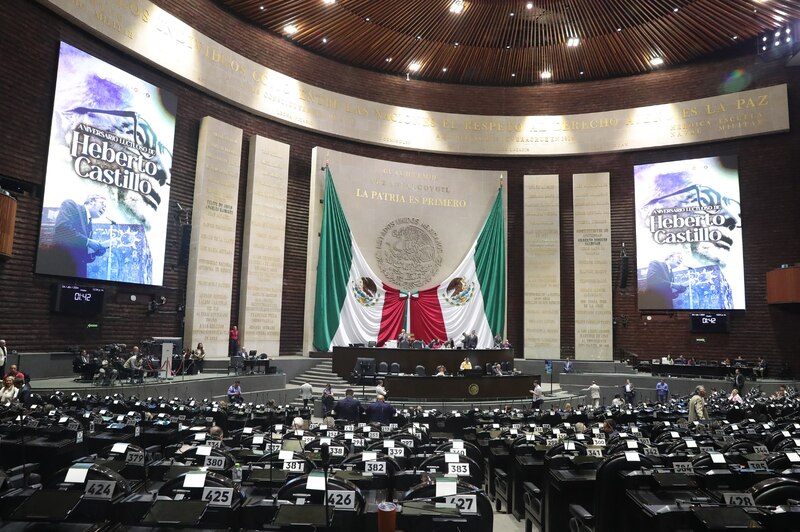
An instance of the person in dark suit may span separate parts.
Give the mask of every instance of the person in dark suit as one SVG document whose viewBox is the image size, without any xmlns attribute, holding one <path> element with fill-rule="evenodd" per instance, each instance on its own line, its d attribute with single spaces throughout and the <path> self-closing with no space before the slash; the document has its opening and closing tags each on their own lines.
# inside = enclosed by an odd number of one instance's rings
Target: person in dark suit
<svg viewBox="0 0 800 532">
<path fill-rule="evenodd" d="M 743 392 L 745 385 L 745 377 L 739 368 L 736 368 L 734 374 L 733 381 L 735 388 L 737 388 L 740 393 L 744 393 Z"/>
<path fill-rule="evenodd" d="M 468 344 L 465 348 L 472 349 L 476 349 L 478 345 L 478 337 L 476 331 L 477 330 L 472 330 L 471 334 L 467 337 Z"/>
<path fill-rule="evenodd" d="M 672 253 L 663 261 L 659 261 L 655 260 L 649 263 L 646 279 L 646 289 L 643 295 L 647 304 L 641 308 L 664 309 L 673 309 L 673 300 L 685 291 L 687 287 L 674 282 L 673 270 L 682 263 L 683 259 L 681 253 Z"/>
<path fill-rule="evenodd" d="M 106 198 L 100 195 L 88 195 L 82 206 L 70 199 L 64 201 L 61 205 L 55 222 L 54 243 L 54 251 L 61 263 L 51 265 L 51 268 L 57 268 L 60 274 L 75 277 L 86 277 L 87 271 L 87 264 L 105 253 L 109 242 L 102 242 L 92 238 L 92 220 L 101 217 L 106 209 Z"/>
<path fill-rule="evenodd" d="M 375 423 L 386 424 L 390 423 L 396 413 L 395 407 L 385 402 L 385 398 L 381 395 L 377 395 L 376 400 L 367 407 L 366 411 L 367 423 Z"/>
<path fill-rule="evenodd" d="M 353 390 L 348 388 L 345 393 L 345 398 L 337 401 L 333 409 L 336 415 L 336 417 L 344 419 L 354 423 L 359 421 L 360 415 L 362 409 L 360 401 L 354 398 L 354 394 Z"/>
</svg>

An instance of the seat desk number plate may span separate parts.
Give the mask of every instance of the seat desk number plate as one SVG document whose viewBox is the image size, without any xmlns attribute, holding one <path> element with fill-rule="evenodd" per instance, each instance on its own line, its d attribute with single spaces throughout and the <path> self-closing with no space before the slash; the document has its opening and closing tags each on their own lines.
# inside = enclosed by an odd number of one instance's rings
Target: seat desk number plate
<svg viewBox="0 0 800 532">
<path fill-rule="evenodd" d="M 344 510 L 355 511 L 355 491 L 337 490 L 328 491 L 328 502 L 329 506 L 334 508 L 337 510 Z"/>
<path fill-rule="evenodd" d="M 755 504 L 751 494 L 747 493 L 731 492 L 723 492 L 722 495 L 725 503 L 729 506 L 738 506 L 742 507 L 755 506 Z"/>
<path fill-rule="evenodd" d="M 304 462 L 297 460 L 286 460 L 283 464 L 283 470 L 293 472 L 304 472 Z"/>
<path fill-rule="evenodd" d="M 205 457 L 204 466 L 210 469 L 224 469 L 225 463 L 225 457 L 209 455 Z"/>
<path fill-rule="evenodd" d="M 204 487 L 202 499 L 207 502 L 209 506 L 226 507 L 230 507 L 233 499 L 233 488 L 213 487 Z"/>
<path fill-rule="evenodd" d="M 364 470 L 366 473 L 379 474 L 386 474 L 386 461 L 366 461 Z"/>
<path fill-rule="evenodd" d="M 84 498 L 89 499 L 93 499 L 108 500 L 112 499 L 116 483 L 116 481 L 100 480 L 88 480 L 84 492 Z"/>
<path fill-rule="evenodd" d="M 453 474 L 459 476 L 469 476 L 470 472 L 469 471 L 469 463 L 448 463 L 448 474 Z"/>
<path fill-rule="evenodd" d="M 477 515 L 477 500 L 476 495 L 461 495 L 457 494 L 444 497 L 446 503 L 455 505 L 459 510 L 462 515 Z"/>
</svg>

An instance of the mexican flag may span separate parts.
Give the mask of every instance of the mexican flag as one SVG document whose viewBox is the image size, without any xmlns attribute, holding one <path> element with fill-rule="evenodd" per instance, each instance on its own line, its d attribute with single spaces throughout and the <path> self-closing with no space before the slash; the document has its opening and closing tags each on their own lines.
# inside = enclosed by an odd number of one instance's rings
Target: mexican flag
<svg viewBox="0 0 800 532">
<path fill-rule="evenodd" d="M 346 346 L 350 344 L 361 344 L 368 345 L 372 342 L 381 345 L 398 334 L 404 318 L 405 302 L 400 300 L 399 291 L 382 283 L 370 268 L 353 237 L 336 191 L 329 168 L 326 169 L 323 216 L 317 274 L 313 345 L 320 351 L 329 351 L 334 346 Z"/>
<path fill-rule="evenodd" d="M 506 271 L 505 262 L 505 239 L 502 196 L 502 189 L 499 189 L 491 211 L 479 235 L 458 267 L 438 286 L 419 292 L 419 298 L 411 300 L 410 330 L 419 338 L 426 340 L 436 337 L 443 341 L 449 338 L 459 341 L 465 332 L 469 334 L 474 330 L 478 338 L 478 348 L 490 348 L 493 344 L 493 336 L 504 334 L 505 316 Z"/>
<path fill-rule="evenodd" d="M 505 316 L 505 243 L 502 198 L 502 188 L 498 193 L 491 211 L 480 233 L 462 262 L 441 285 L 413 293 L 403 292 L 382 282 L 367 264 L 351 232 L 337 195 L 330 171 L 326 168 L 323 216 L 317 274 L 313 345 L 319 350 L 328 351 L 334 346 L 358 344 L 382 346 L 386 341 L 396 338 L 400 330 L 409 324 L 409 331 L 427 344 L 434 338 L 459 340 L 464 332 L 476 331 L 479 348 L 491 347 L 494 335 L 503 335 Z"/>
</svg>

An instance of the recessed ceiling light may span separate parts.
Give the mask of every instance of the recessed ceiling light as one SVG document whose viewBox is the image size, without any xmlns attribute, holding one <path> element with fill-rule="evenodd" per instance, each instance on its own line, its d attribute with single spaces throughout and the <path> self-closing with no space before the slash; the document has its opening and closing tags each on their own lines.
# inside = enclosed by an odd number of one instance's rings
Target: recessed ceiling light
<svg viewBox="0 0 800 532">
<path fill-rule="evenodd" d="M 325 4 L 333 4 L 337 1 L 335 0 L 323 0 Z"/>
<path fill-rule="evenodd" d="M 463 0 L 456 0 L 450 5 L 449 10 L 450 12 L 455 14 L 459 14 L 463 11 L 464 7 L 464 3 Z"/>
<path fill-rule="evenodd" d="M 509 49 L 512 47 L 510 45 L 505 45 L 507 46 L 504 48 Z"/>
<path fill-rule="evenodd" d="M 411 72 L 416 72 L 420 70 L 421 65 L 417 62 L 414 62 L 408 65 L 410 66 L 408 67 Z"/>
<path fill-rule="evenodd" d="M 733 35 L 731 38 L 733 39 L 731 40 L 737 40 L 738 38 L 738 36 L 737 35 Z"/>
<path fill-rule="evenodd" d="M 454 45 L 455 46 L 457 47 L 458 45 L 459 47 L 459 43 L 457 42 L 455 42 Z"/>
<path fill-rule="evenodd" d="M 543 79 L 551 79 L 552 77 L 552 72 L 545 70 L 540 73 L 540 77 Z"/>
<path fill-rule="evenodd" d="M 570 47 L 577 47 L 580 43 L 580 39 L 576 37 L 571 37 L 568 39 L 567 46 Z"/>
<path fill-rule="evenodd" d="M 654 57 L 649 61 L 652 66 L 659 66 L 663 64 L 664 62 L 663 58 L 659 57 Z"/>
<path fill-rule="evenodd" d="M 511 17 L 515 16 L 514 12 L 511 12 L 510 15 Z"/>
<path fill-rule="evenodd" d="M 512 73 L 511 76 L 514 77 L 516 76 L 516 73 Z"/>
<path fill-rule="evenodd" d="M 442 70 L 443 72 L 447 72 L 448 68 L 447 70 L 447 67 L 443 67 Z"/>
<path fill-rule="evenodd" d="M 370 18 L 369 17 L 365 17 L 365 21 L 368 22 L 370 22 Z"/>
<path fill-rule="evenodd" d="M 287 24 L 284 28 L 285 33 L 291 35 L 295 34 L 298 30 L 297 26 L 293 24 Z"/>
<path fill-rule="evenodd" d="M 531 10 L 533 8 L 533 4 L 532 2 L 528 2 L 526 5 L 526 9 Z"/>
<path fill-rule="evenodd" d="M 392 60 L 392 58 L 391 57 L 387 57 L 386 60 L 386 62 L 391 62 Z"/>
<path fill-rule="evenodd" d="M 416 38 L 417 40 L 421 40 L 422 38 L 422 36 L 421 35 L 417 35 Z"/>
<path fill-rule="evenodd" d="M 620 28 L 619 26 L 616 31 L 619 32 L 623 31 L 622 30 L 621 26 Z"/>
<path fill-rule="evenodd" d="M 584 71 L 580 71 L 579 73 L 580 75 L 584 75 Z"/>
<path fill-rule="evenodd" d="M 323 38 L 322 40 L 323 44 L 327 44 L 328 41 L 327 38 Z"/>
<path fill-rule="evenodd" d="M 679 10 L 679 8 L 678 7 L 674 7 L 673 12 L 678 12 Z"/>
<path fill-rule="evenodd" d="M 260 6 L 260 10 L 264 10 L 265 9 L 264 6 Z"/>
</svg>

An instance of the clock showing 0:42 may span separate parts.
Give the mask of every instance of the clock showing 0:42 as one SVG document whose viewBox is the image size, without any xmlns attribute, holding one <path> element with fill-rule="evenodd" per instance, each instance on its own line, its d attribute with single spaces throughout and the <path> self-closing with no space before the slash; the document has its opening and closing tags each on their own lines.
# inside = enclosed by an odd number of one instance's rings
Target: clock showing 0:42
<svg viewBox="0 0 800 532">
<path fill-rule="evenodd" d="M 102 313 L 104 300 L 104 289 L 95 287 L 80 287 L 75 285 L 63 284 L 57 284 L 53 286 L 54 295 L 53 304 L 53 311 L 58 313 L 82 316 L 93 316 Z"/>
</svg>

